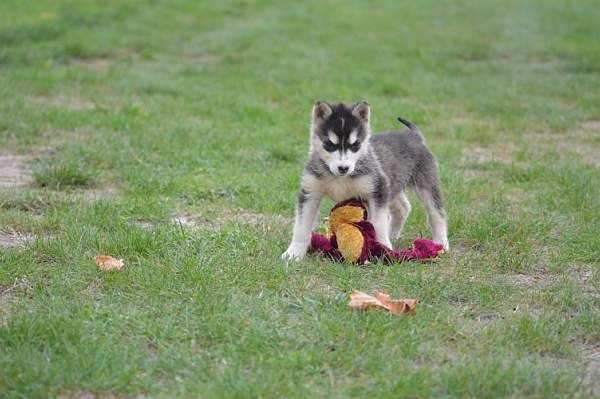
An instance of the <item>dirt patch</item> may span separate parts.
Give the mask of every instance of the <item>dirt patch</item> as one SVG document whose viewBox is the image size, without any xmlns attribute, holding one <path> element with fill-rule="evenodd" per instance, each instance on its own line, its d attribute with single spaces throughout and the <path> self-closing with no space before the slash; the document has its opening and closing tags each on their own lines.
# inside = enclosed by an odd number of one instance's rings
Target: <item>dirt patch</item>
<svg viewBox="0 0 600 399">
<path fill-rule="evenodd" d="M 236 152 L 236 157 L 240 163 L 245 161 L 252 162 L 264 161 L 267 160 L 269 156 L 269 152 L 265 150 L 241 149 Z"/>
<path fill-rule="evenodd" d="M 518 68 L 520 69 L 538 71 L 548 71 L 557 70 L 565 66 L 565 61 L 561 59 L 531 59 L 526 62 L 519 64 Z"/>
<path fill-rule="evenodd" d="M 334 288 L 326 282 L 321 278 L 319 276 L 313 275 L 303 282 L 302 286 L 302 290 L 305 292 L 311 293 L 311 295 L 317 294 L 326 295 L 331 295 L 340 293 L 341 291 Z"/>
<path fill-rule="evenodd" d="M 493 162 L 497 162 L 505 164 L 511 164 L 513 161 L 513 155 L 516 151 L 516 146 L 510 142 L 502 146 L 489 146 L 487 147 L 473 146 L 465 148 L 462 153 L 461 160 L 463 164 L 474 162 L 480 164 Z"/>
<path fill-rule="evenodd" d="M 553 284 L 559 280 L 559 275 L 551 274 L 546 268 L 542 266 L 535 269 L 532 274 L 518 273 L 513 273 L 506 276 L 507 281 L 522 288 L 531 288 L 542 289 L 548 287 Z"/>
<path fill-rule="evenodd" d="M 137 227 L 138 227 L 142 229 L 149 230 L 153 228 L 155 224 L 153 222 L 144 220 L 137 220 L 132 223 Z"/>
<path fill-rule="evenodd" d="M 544 289 L 560 281 L 568 282 L 570 281 L 579 286 L 585 292 L 594 295 L 598 292 L 592 282 L 594 276 L 594 272 L 590 267 L 578 265 L 566 265 L 560 274 L 550 272 L 545 266 L 538 266 L 533 272 L 528 274 L 524 273 L 513 273 L 506 276 L 506 280 L 522 288 Z M 546 256 L 542 254 L 541 257 Z"/>
<path fill-rule="evenodd" d="M 598 156 L 600 149 L 596 143 L 600 138 L 600 121 L 589 121 L 582 123 L 579 127 L 563 132 L 536 132 L 527 134 L 526 138 L 533 140 L 539 145 L 548 148 L 554 148 L 559 155 L 566 154 L 575 154 L 584 162 L 592 167 L 600 168 L 600 156 Z"/>
<path fill-rule="evenodd" d="M 587 121 L 580 125 L 583 130 L 597 132 L 595 133 L 600 133 L 600 121 Z"/>
<path fill-rule="evenodd" d="M 170 220 L 171 223 L 175 223 L 187 228 L 210 227 L 221 227 L 232 222 L 245 226 L 249 226 L 253 227 L 264 226 L 268 228 L 273 225 L 282 225 L 292 223 L 292 220 L 281 215 L 269 214 L 254 212 L 241 209 L 236 210 L 228 209 L 224 209 L 215 216 L 211 217 L 201 215 L 178 213 L 173 216 Z"/>
<path fill-rule="evenodd" d="M 31 285 L 26 277 L 16 278 L 12 285 L 0 285 L 0 327 L 5 326 L 9 319 L 13 313 L 14 305 L 17 298 L 17 292 L 22 291 L 27 291 L 32 289 Z"/>
<path fill-rule="evenodd" d="M 590 295 L 596 298 L 600 298 L 600 291 L 598 286 L 598 282 L 594 283 L 595 276 L 594 271 L 591 266 L 587 265 L 570 265 L 567 270 L 568 278 L 580 287 L 585 293 Z"/>
<path fill-rule="evenodd" d="M 497 172 L 489 170 L 482 170 L 477 168 L 490 163 L 499 163 L 507 165 L 514 164 L 513 155 L 517 148 L 512 144 L 508 144 L 504 146 L 490 146 L 486 147 L 472 146 L 463 149 L 460 161 L 463 166 L 463 175 L 466 180 L 472 180 L 483 179 L 489 181 L 500 181 Z"/>
<path fill-rule="evenodd" d="M 574 267 L 569 269 L 569 273 L 571 278 L 572 279 L 581 285 L 584 286 L 588 285 L 593 276 L 593 272 L 591 269 L 584 267 Z"/>
<path fill-rule="evenodd" d="M 0 285 L 0 327 L 5 326 L 13 312 L 13 304 L 15 299 L 14 286 L 8 286 Z"/>
<path fill-rule="evenodd" d="M 509 55 L 493 56 L 478 54 L 468 54 L 464 56 L 460 58 L 469 64 L 476 65 L 492 65 L 496 68 L 502 68 L 502 70 L 513 69 L 516 71 L 531 72 L 542 72 L 559 71 L 569 64 L 564 60 L 559 58 L 549 58 L 545 57 L 541 58 L 523 57 Z"/>
<path fill-rule="evenodd" d="M 109 393 L 95 392 L 85 390 L 64 390 L 59 393 L 58 398 L 61 399 L 118 399 L 123 397 Z M 144 396 L 137 396 L 140 398 L 144 398 Z"/>
<path fill-rule="evenodd" d="M 0 155 L 0 189 L 12 188 L 17 187 L 26 186 L 32 183 L 33 180 L 32 175 L 26 164 L 28 157 L 5 153 L 4 153 Z"/>
<path fill-rule="evenodd" d="M 466 180 L 474 180 L 479 179 L 494 180 L 498 180 L 496 174 L 490 171 L 486 171 L 474 169 L 464 169 L 463 176 L 464 176 Z"/>
<path fill-rule="evenodd" d="M 557 142 L 556 147 L 558 152 L 564 151 L 576 153 L 585 163 L 596 168 L 600 168 L 600 157 L 599 155 L 600 149 L 590 145 L 581 143 L 569 142 Z"/>
<path fill-rule="evenodd" d="M 88 285 L 83 291 L 85 295 L 92 296 L 100 292 L 102 288 L 103 284 L 103 280 L 101 279 L 96 279 L 91 282 Z"/>
<path fill-rule="evenodd" d="M 218 210 L 211 210 L 204 214 L 200 213 L 183 212 L 179 211 L 172 215 L 168 222 L 188 229 L 207 228 L 220 228 L 228 224 L 235 223 L 242 226 L 259 227 L 263 227 L 268 231 L 274 226 L 287 226 L 293 223 L 293 219 L 280 215 L 255 212 L 242 209 L 222 209 Z M 160 223 L 146 220 L 138 220 L 133 223 L 138 227 L 145 229 L 150 229 Z"/>
<path fill-rule="evenodd" d="M 112 63 L 110 58 L 106 57 L 92 57 L 94 58 L 75 59 L 70 62 L 71 66 L 84 69 L 95 72 L 102 72 L 107 71 Z"/>
<path fill-rule="evenodd" d="M 534 191 L 522 189 L 523 188 L 511 188 L 503 191 L 503 198 L 507 201 L 511 203 L 519 205 L 532 202 L 536 196 Z"/>
<path fill-rule="evenodd" d="M 180 225 L 180 226 L 188 228 L 195 228 L 204 225 L 209 225 L 208 221 L 204 221 L 198 216 L 193 215 L 189 214 L 175 214 L 170 220 L 171 223 Z"/>
<path fill-rule="evenodd" d="M 115 199 L 118 195 L 118 189 L 113 186 L 104 186 L 104 187 L 85 189 L 87 190 L 82 190 L 81 195 L 82 199 L 87 202 L 94 202 L 100 200 Z"/>
<path fill-rule="evenodd" d="M 509 212 L 513 217 L 518 218 L 521 213 L 525 211 L 529 210 L 537 205 L 535 200 L 536 196 L 536 192 L 532 190 L 513 187 L 514 188 L 508 188 L 504 190 L 502 195 L 507 204 L 509 208 Z"/>
<path fill-rule="evenodd" d="M 584 348 L 583 355 L 585 371 L 583 379 L 584 385 L 590 389 L 592 395 L 600 395 L 600 345 L 593 346 L 589 345 Z"/>
<path fill-rule="evenodd" d="M 76 111 L 81 110 L 90 110 L 96 108 L 96 103 L 89 99 L 78 96 L 72 95 L 63 94 L 59 94 L 54 96 L 40 96 L 32 98 L 32 102 L 43 105 L 53 107 Z"/>
<path fill-rule="evenodd" d="M 31 242 L 35 240 L 35 236 L 33 234 L 23 233 L 12 230 L 0 230 L 0 247 L 9 248 L 22 248 Z"/>
<path fill-rule="evenodd" d="M 239 209 L 241 210 L 227 210 L 222 216 L 220 220 L 224 222 L 226 221 L 233 220 L 241 224 L 254 226 L 270 224 L 284 224 L 289 222 L 292 220 L 282 215 L 260 213 Z"/>
</svg>

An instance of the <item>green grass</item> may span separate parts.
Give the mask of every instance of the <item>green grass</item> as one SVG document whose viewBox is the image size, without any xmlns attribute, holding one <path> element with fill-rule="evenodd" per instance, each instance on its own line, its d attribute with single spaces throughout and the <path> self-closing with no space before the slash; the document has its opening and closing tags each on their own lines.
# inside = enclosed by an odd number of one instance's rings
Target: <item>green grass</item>
<svg viewBox="0 0 600 399">
<path fill-rule="evenodd" d="M 138 397 L 533 397 L 590 397 L 600 394 L 598 355 L 600 344 L 600 173 L 598 168 L 600 105 L 600 8 L 595 1 L 368 2 L 166 1 L 4 1 L 0 8 L 0 152 L 27 155 L 35 179 L 26 187 L 0 189 L 0 230 L 38 237 L 19 247 L 0 247 L 0 397 Z M 309 109 L 316 99 L 352 101 L 365 98 L 373 106 L 374 130 L 398 129 L 397 114 L 418 123 L 439 160 L 450 221 L 451 252 L 437 263 L 358 266 L 332 263 L 316 257 L 286 267 L 279 259 L 290 238 L 295 195 L 307 150 Z M 347 308 L 349 291 L 386 289 L 395 296 L 421 298 L 416 316 L 396 317 L 379 312 L 355 313 Z M 398 246 L 405 247 L 426 231 L 424 212 L 412 196 L 414 208 Z M 99 253 L 125 259 L 126 267 L 120 272 L 101 273 L 89 259 Z M 171 221 L 175 214 L 194 218 L 195 227 Z"/>
</svg>

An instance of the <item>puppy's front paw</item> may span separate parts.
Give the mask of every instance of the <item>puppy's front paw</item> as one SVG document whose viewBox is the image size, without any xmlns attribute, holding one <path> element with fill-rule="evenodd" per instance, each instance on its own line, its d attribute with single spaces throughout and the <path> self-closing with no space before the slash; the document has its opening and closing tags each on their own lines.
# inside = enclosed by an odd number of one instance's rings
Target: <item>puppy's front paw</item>
<svg viewBox="0 0 600 399">
<path fill-rule="evenodd" d="M 307 245 L 301 244 L 296 244 L 292 243 L 285 252 L 281 255 L 282 260 L 286 261 L 286 262 L 302 260 L 305 256 L 307 251 Z"/>
</svg>

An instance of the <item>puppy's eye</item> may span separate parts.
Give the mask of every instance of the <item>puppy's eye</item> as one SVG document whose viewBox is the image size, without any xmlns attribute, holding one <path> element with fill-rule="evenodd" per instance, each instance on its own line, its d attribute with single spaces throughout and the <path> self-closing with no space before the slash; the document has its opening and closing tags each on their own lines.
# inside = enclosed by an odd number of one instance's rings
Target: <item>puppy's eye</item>
<svg viewBox="0 0 600 399">
<path fill-rule="evenodd" d="M 360 143 L 357 141 L 349 146 L 349 149 L 353 152 L 357 152 L 360 148 Z"/>
<path fill-rule="evenodd" d="M 337 146 L 332 142 L 330 141 L 326 141 L 324 142 L 323 143 L 324 149 L 328 152 L 333 152 L 337 150 Z"/>
</svg>

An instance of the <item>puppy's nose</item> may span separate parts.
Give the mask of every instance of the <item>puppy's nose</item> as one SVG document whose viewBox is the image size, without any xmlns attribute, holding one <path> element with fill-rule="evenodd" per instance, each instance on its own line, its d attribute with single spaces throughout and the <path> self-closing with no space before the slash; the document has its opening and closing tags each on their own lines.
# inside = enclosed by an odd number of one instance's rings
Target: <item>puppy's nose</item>
<svg viewBox="0 0 600 399">
<path fill-rule="evenodd" d="M 347 166 L 338 166 L 338 169 L 339 173 L 343 175 L 347 173 L 349 169 L 349 167 Z"/>
</svg>

